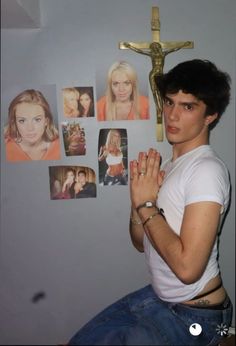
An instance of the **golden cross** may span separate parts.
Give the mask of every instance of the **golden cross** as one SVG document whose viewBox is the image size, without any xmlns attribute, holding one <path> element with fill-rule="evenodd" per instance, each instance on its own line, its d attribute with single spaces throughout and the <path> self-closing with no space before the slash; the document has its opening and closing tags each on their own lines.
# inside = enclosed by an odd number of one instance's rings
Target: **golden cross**
<svg viewBox="0 0 236 346">
<path fill-rule="evenodd" d="M 152 62 L 152 69 L 149 74 L 149 80 L 155 104 L 156 108 L 157 122 L 156 127 L 156 131 L 157 141 L 163 141 L 163 137 L 162 104 L 162 100 L 157 86 L 155 82 L 155 77 L 159 74 L 163 73 L 164 64 L 166 55 L 182 48 L 193 48 L 194 46 L 193 42 L 189 41 L 176 41 L 162 42 L 160 39 L 160 31 L 159 8 L 157 7 L 152 7 L 151 29 L 152 33 L 152 42 L 141 42 L 137 43 L 133 42 L 119 42 L 119 49 L 130 49 L 138 53 L 146 55 L 150 57 Z"/>
</svg>

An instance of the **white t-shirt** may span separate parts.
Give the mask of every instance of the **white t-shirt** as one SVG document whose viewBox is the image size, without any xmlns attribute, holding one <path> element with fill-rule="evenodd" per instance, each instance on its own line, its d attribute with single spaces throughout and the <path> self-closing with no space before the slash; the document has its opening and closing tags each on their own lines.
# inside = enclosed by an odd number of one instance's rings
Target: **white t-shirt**
<svg viewBox="0 0 236 346">
<path fill-rule="evenodd" d="M 230 186 L 228 171 L 225 165 L 217 156 L 209 145 L 203 145 L 181 156 L 174 161 L 168 160 L 162 167 L 165 171 L 165 178 L 158 196 L 158 207 L 163 209 L 166 220 L 174 232 L 179 235 L 185 206 L 192 203 L 203 201 L 211 201 L 216 202 L 222 205 L 222 216 L 229 204 Z M 144 243 L 145 255 L 151 276 L 151 280 L 153 288 L 159 297 L 164 300 L 172 302 L 182 302 L 190 299 L 197 295 L 204 287 L 208 281 L 219 273 L 219 268 L 217 258 L 218 253 L 216 240 L 211 255 L 204 273 L 198 281 L 192 284 L 186 285 L 177 278 L 163 259 L 159 256 L 158 252 L 154 249 L 146 235 L 144 235 Z M 196 261 L 198 255 L 196 252 Z"/>
</svg>

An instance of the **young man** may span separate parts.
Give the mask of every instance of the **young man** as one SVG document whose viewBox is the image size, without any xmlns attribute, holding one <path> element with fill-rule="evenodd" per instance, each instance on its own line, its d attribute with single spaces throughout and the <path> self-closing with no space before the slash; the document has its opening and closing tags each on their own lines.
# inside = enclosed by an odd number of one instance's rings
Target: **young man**
<svg viewBox="0 0 236 346">
<path fill-rule="evenodd" d="M 209 145 L 209 128 L 216 124 L 228 104 L 230 95 L 229 76 L 217 69 L 210 61 L 193 60 L 179 64 L 168 73 L 157 77 L 157 84 L 163 98 L 166 136 L 173 149 L 171 158 L 160 167 L 160 154 L 152 148 L 147 153 L 140 152 L 137 160 L 130 162 L 131 219 L 130 226 L 130 233 L 133 244 L 139 251 L 144 252 L 151 277 L 151 284 L 127 296 L 109 307 L 91 321 L 71 340 L 71 344 L 134 345 L 217 345 L 221 337 L 220 328 L 228 328 L 231 322 L 232 312 L 232 305 L 221 280 L 218 263 L 217 239 L 221 222 L 229 203 L 230 183 L 227 169 Z"/>
<path fill-rule="evenodd" d="M 77 181 L 74 188 L 75 192 L 75 197 L 78 198 L 83 198 L 96 197 L 96 184 L 93 182 L 89 182 L 87 181 L 86 172 L 85 170 L 80 170 L 77 175 Z"/>
</svg>

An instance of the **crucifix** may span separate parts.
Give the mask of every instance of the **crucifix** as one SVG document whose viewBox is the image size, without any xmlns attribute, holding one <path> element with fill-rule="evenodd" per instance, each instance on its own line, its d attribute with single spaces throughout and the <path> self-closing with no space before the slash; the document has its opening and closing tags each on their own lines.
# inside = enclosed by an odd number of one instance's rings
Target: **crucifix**
<svg viewBox="0 0 236 346">
<path fill-rule="evenodd" d="M 130 49 L 138 53 L 149 56 L 151 59 L 152 65 L 152 69 L 149 74 L 149 80 L 155 104 L 156 108 L 156 117 L 157 121 L 156 126 L 156 131 L 157 141 L 163 141 L 163 125 L 162 114 L 163 104 L 161 96 L 155 81 L 155 77 L 163 73 L 164 64 L 166 55 L 182 48 L 193 48 L 193 42 L 189 41 L 174 41 L 162 42 L 160 39 L 160 31 L 159 8 L 157 7 L 152 7 L 151 29 L 152 33 L 152 42 L 119 42 L 119 49 Z"/>
</svg>

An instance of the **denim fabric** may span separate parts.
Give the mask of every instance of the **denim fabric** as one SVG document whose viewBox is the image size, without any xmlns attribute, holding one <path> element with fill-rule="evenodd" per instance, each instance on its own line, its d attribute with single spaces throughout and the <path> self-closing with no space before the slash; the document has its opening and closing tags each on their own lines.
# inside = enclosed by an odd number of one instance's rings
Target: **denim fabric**
<svg viewBox="0 0 236 346">
<path fill-rule="evenodd" d="M 104 181 L 104 185 L 127 185 L 127 177 L 126 177 L 123 175 L 122 174 L 112 177 L 106 174 L 105 173 Z"/>
<path fill-rule="evenodd" d="M 124 297 L 104 310 L 89 322 L 70 339 L 69 345 L 163 345 L 180 346 L 200 345 L 204 346 L 211 345 L 217 345 L 222 338 L 217 332 L 217 327 L 222 323 L 229 327 L 231 322 L 232 314 L 232 305 L 230 301 L 228 307 L 223 310 L 199 309 L 177 303 L 170 303 L 160 300 L 155 293 L 150 285 L 141 289 Z M 202 328 L 201 334 L 197 336 L 193 336 L 189 331 L 190 324 L 199 323 Z"/>
</svg>

